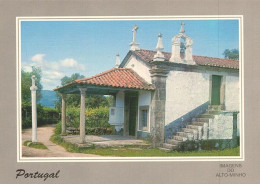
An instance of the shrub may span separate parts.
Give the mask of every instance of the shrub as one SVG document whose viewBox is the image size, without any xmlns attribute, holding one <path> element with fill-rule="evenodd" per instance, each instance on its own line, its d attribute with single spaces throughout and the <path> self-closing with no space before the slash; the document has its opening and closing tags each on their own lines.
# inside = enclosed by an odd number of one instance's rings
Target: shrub
<svg viewBox="0 0 260 184">
<path fill-rule="evenodd" d="M 80 124 L 80 108 L 74 107 L 70 107 L 66 109 L 66 122 L 68 127 L 71 127 L 78 128 Z"/>
<path fill-rule="evenodd" d="M 91 109 L 87 109 L 86 112 L 86 127 L 93 127 L 91 128 L 98 127 L 110 127 L 112 126 L 108 123 L 109 115 L 109 109 L 106 107 L 98 107 L 100 108 Z M 79 128 L 80 122 L 80 108 L 73 107 L 69 107 L 68 109 L 67 107 L 66 114 L 67 126 L 77 128 Z"/>
<path fill-rule="evenodd" d="M 30 118 L 24 118 L 26 119 L 22 119 L 22 126 L 23 130 L 25 128 L 30 128 L 32 125 L 32 119 Z"/>
<path fill-rule="evenodd" d="M 100 108 L 91 109 L 87 109 L 86 114 L 86 127 L 110 127 L 112 126 L 108 123 L 109 117 L 109 108 L 107 107 L 98 107 Z"/>
<path fill-rule="evenodd" d="M 113 129 L 111 128 L 102 127 L 98 127 L 90 128 L 88 127 L 84 130 L 86 130 L 86 134 L 89 135 L 106 135 L 111 134 L 113 133 Z"/>
<path fill-rule="evenodd" d="M 59 111 L 56 109 L 48 107 L 44 107 L 40 105 L 42 104 L 37 104 L 37 122 L 38 126 L 40 126 L 46 124 L 50 124 L 57 123 L 60 118 Z M 32 123 L 31 104 L 28 102 L 24 103 L 23 101 L 22 106 L 22 128 L 30 128 L 32 124 Z"/>
<path fill-rule="evenodd" d="M 114 132 L 114 130 L 112 126 L 108 123 L 109 115 L 109 108 L 107 107 L 100 107 L 98 108 L 90 108 L 86 110 L 86 119 L 85 123 L 86 127 L 86 134 L 91 135 L 98 135 L 113 134 Z M 66 113 L 67 127 L 79 128 L 80 124 L 80 108 L 74 107 L 69 107 L 68 109 L 67 107 Z"/>
<path fill-rule="evenodd" d="M 56 125 L 55 130 L 54 128 L 54 133 L 58 135 L 59 134 L 61 134 L 62 130 L 62 124 L 61 126 L 62 122 L 60 120 Z"/>
</svg>

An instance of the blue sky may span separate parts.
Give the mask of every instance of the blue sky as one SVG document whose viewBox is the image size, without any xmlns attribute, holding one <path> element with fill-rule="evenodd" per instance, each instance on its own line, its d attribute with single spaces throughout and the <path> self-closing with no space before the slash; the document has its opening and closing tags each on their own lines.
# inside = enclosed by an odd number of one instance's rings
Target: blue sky
<svg viewBox="0 0 260 184">
<path fill-rule="evenodd" d="M 171 38 L 180 31 L 180 22 L 184 21 L 186 34 L 190 36 L 193 40 L 193 55 L 209 56 L 214 57 L 223 57 L 222 53 L 226 49 L 230 49 L 239 48 L 239 26 L 238 20 L 149 20 L 149 21 L 140 20 L 122 21 L 113 21 L 22 21 L 21 26 L 21 54 L 22 68 L 26 71 L 30 71 L 32 64 L 41 67 L 43 72 L 42 81 L 43 89 L 51 90 L 60 85 L 60 79 L 66 75 L 69 76 L 74 73 L 79 73 L 88 77 L 114 67 L 116 60 L 116 54 L 119 53 L 121 62 L 129 50 L 129 44 L 132 40 L 132 28 L 136 23 L 139 27 L 137 34 L 137 40 L 140 44 L 140 48 L 154 50 L 157 43 L 157 33 L 163 33 L 163 39 L 164 51 L 171 52 Z"/>
</svg>

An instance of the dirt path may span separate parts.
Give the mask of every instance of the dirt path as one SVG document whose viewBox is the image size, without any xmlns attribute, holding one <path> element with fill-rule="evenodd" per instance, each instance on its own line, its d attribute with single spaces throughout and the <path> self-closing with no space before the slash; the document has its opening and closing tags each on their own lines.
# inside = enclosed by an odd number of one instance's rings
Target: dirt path
<svg viewBox="0 0 260 184">
<path fill-rule="evenodd" d="M 26 146 L 22 146 L 22 156 L 25 157 L 98 157 L 99 155 L 86 154 L 82 153 L 72 153 L 68 152 L 61 146 L 55 144 L 49 140 L 50 138 L 53 134 L 54 126 L 52 125 L 48 125 L 43 127 L 38 127 L 37 132 L 37 138 L 38 142 L 42 142 L 48 149 L 46 150 L 31 148 Z M 22 133 L 22 142 L 24 142 L 26 140 L 31 140 L 31 129 L 24 129 Z"/>
</svg>

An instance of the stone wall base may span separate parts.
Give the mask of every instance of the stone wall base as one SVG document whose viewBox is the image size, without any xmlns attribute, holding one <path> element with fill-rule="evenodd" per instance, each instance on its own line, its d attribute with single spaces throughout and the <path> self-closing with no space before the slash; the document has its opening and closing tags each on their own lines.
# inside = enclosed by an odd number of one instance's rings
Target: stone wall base
<svg viewBox="0 0 260 184">
<path fill-rule="evenodd" d="M 235 139 L 220 139 L 206 140 L 202 140 L 186 141 L 180 144 L 177 150 L 179 151 L 183 151 L 204 150 L 222 150 L 226 148 L 234 148 L 240 145 L 240 138 L 238 137 Z"/>
</svg>

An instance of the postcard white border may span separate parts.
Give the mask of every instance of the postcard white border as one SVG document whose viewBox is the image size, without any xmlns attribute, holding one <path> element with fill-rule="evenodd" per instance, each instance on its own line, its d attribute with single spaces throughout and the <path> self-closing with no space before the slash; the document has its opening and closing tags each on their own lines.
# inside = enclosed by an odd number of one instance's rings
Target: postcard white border
<svg viewBox="0 0 260 184">
<path fill-rule="evenodd" d="M 51 16 L 37 17 L 16 17 L 16 67 L 17 107 L 17 162 L 152 162 L 187 161 L 245 161 L 244 130 L 244 49 L 243 45 L 244 38 L 243 15 L 199 15 L 197 16 L 57 16 L 49 17 Z M 41 157 L 22 157 L 22 152 L 21 119 L 21 26 L 21 21 L 102 21 L 139 20 L 188 20 L 239 20 L 239 58 L 240 68 L 239 72 L 240 82 L 240 103 L 241 101 L 240 110 L 240 156 L 234 157 L 221 156 L 217 157 L 76 157 L 49 157 L 45 158 Z"/>
</svg>

